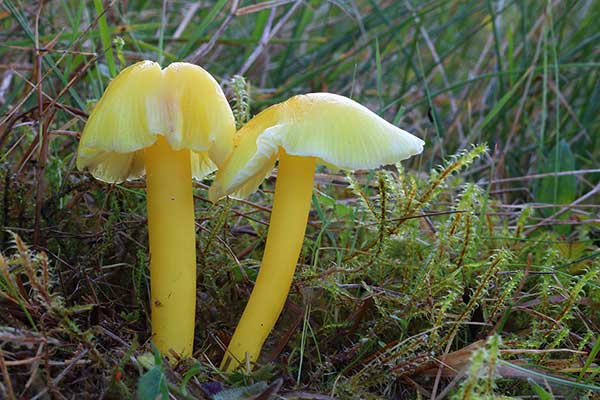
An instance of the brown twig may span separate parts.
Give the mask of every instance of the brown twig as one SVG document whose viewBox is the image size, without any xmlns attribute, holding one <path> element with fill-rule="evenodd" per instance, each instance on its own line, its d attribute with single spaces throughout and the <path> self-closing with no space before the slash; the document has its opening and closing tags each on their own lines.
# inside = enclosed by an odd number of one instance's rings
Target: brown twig
<svg viewBox="0 0 600 400">
<path fill-rule="evenodd" d="M 16 400 L 10 377 L 8 373 L 8 369 L 6 367 L 3 351 L 4 350 L 0 349 L 0 368 L 7 391 L 8 397 L 9 400 Z"/>
<path fill-rule="evenodd" d="M 555 219 L 559 216 L 569 211 L 570 207 L 561 207 L 558 211 L 526 230 L 524 233 L 525 237 L 529 235 L 540 227 L 545 225 L 549 221 L 551 221 Z M 575 205 L 581 203 L 591 197 L 600 192 L 600 182 L 594 188 L 584 195 L 580 197 L 571 203 L 571 205 Z"/>
<path fill-rule="evenodd" d="M 233 0 L 231 6 L 230 13 L 226 17 L 215 33 L 211 35 L 211 37 L 209 41 L 201 46 L 195 51 L 187 57 L 187 60 L 193 63 L 199 63 L 204 55 L 206 55 L 214 46 L 227 27 L 236 15 L 236 12 L 238 8 L 239 0 Z"/>
<path fill-rule="evenodd" d="M 269 42 L 285 24 L 291 16 L 302 3 L 302 0 L 297 0 L 287 13 L 281 18 L 273 28 L 271 28 L 276 14 L 276 7 L 273 7 L 270 14 L 266 25 L 260 40 L 257 46 L 236 74 L 239 75 L 244 75 L 263 51 Z"/>
</svg>

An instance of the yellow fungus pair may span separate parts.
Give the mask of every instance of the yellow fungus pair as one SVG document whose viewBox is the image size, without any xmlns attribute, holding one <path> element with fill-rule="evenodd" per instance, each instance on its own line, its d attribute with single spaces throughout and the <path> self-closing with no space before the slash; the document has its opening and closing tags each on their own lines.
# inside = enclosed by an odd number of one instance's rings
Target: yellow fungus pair
<svg viewBox="0 0 600 400">
<path fill-rule="evenodd" d="M 421 152 L 425 142 L 389 123 L 361 105 L 345 97 L 327 93 L 317 93 L 295 96 L 260 113 L 235 134 L 233 117 L 221 90 L 212 77 L 199 67 L 181 63 L 173 64 L 162 71 L 156 63 L 142 62 L 124 70 L 111 84 L 89 119 L 81 139 L 77 164 L 80 169 L 87 168 L 99 179 L 112 182 L 138 177 L 146 170 L 151 269 L 153 339 L 162 352 L 173 351 L 190 355 L 193 342 L 195 291 L 195 246 L 193 204 L 191 189 L 191 176 L 201 177 L 218 167 L 218 171 L 209 192 L 212 202 L 227 195 L 243 197 L 255 191 L 279 159 L 278 175 L 266 245 L 255 287 L 233 336 L 221 365 L 226 370 L 236 369 L 247 360 L 256 360 L 285 303 L 291 284 L 302 245 L 310 207 L 315 166 L 320 163 L 336 169 L 368 169 L 398 162 Z"/>
</svg>

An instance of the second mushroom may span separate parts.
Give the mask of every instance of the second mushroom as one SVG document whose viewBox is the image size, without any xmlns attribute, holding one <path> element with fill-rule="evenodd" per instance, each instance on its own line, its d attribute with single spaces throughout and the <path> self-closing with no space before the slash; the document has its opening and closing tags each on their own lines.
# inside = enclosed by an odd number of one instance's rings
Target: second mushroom
<svg viewBox="0 0 600 400">
<path fill-rule="evenodd" d="M 236 135 L 236 147 L 225 164 L 218 172 L 208 194 L 213 202 L 227 195 L 243 197 L 255 191 L 279 159 L 279 165 L 267 241 L 259 273 L 254 288 L 222 362 L 221 369 L 234 370 L 247 361 L 256 362 L 264 342 L 277 321 L 287 298 L 302 245 L 310 207 L 315 167 L 318 162 L 334 168 L 351 170 L 376 168 L 383 165 L 396 163 L 422 152 L 424 141 L 396 127 L 358 103 L 345 97 L 328 93 L 313 93 L 293 97 L 282 103 L 269 107 L 249 121 Z"/>
</svg>

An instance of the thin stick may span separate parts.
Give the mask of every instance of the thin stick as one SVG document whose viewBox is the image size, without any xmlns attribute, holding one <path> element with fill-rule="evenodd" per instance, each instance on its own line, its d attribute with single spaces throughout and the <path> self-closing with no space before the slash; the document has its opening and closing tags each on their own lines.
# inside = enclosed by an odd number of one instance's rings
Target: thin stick
<svg viewBox="0 0 600 400">
<path fill-rule="evenodd" d="M 276 11 L 275 6 L 271 11 L 266 27 L 260 40 L 258 45 L 237 73 L 239 75 L 244 75 L 263 51 L 269 42 L 285 24 L 291 16 L 302 3 L 302 0 L 297 0 L 294 4 L 288 11 L 277 23 L 271 30 Z"/>
<path fill-rule="evenodd" d="M 41 212 L 43 201 L 43 195 L 45 183 L 44 176 L 48 147 L 48 135 L 45 134 L 45 125 L 43 121 L 43 113 L 44 109 L 42 89 L 42 60 L 43 56 L 40 50 L 38 24 L 43 5 L 43 1 L 41 1 L 38 8 L 38 12 L 36 16 L 36 57 L 37 69 L 36 67 L 37 83 L 38 111 L 38 127 L 41 144 L 40 150 L 38 156 L 38 161 L 36 175 L 37 180 L 36 203 L 34 226 L 34 233 L 33 238 L 34 246 L 40 245 L 41 238 L 40 228 Z"/>
<path fill-rule="evenodd" d="M 235 15 L 238 8 L 239 0 L 233 0 L 230 12 L 214 34 L 211 37 L 209 41 L 198 48 L 195 52 L 191 54 L 188 58 L 192 63 L 198 63 L 202 58 L 205 55 L 213 48 L 215 44 L 231 21 Z"/>
<path fill-rule="evenodd" d="M 540 227 L 546 225 L 550 221 L 555 219 L 566 212 L 571 208 L 569 207 L 561 207 L 561 209 L 547 218 L 544 219 L 524 232 L 524 235 L 527 236 Z M 580 203 L 595 195 L 596 193 L 600 192 L 600 182 L 594 188 L 584 195 L 572 202 L 571 205 L 575 205 Z"/>
<path fill-rule="evenodd" d="M 5 382 L 5 384 L 8 394 L 8 399 L 12 400 L 16 400 L 9 374 L 7 369 L 5 363 L 3 352 L 4 351 L 0 350 L 0 369 Z"/>
</svg>

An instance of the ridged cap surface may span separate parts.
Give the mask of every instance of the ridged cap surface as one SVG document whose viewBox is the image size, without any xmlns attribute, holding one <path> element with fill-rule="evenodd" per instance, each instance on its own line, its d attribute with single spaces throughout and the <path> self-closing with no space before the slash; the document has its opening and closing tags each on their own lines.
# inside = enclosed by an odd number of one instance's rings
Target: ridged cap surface
<svg viewBox="0 0 600 400">
<path fill-rule="evenodd" d="M 173 63 L 163 70 L 156 62 L 142 61 L 123 70 L 110 84 L 89 117 L 80 140 L 77 157 L 77 166 L 80 170 L 87 169 L 98 179 L 109 182 L 120 182 L 142 176 L 144 172 L 143 149 L 155 143 L 158 135 L 163 135 L 174 150 L 191 149 L 192 174 L 197 178 L 201 178 L 223 164 L 231 151 L 235 129 L 234 117 L 227 101 L 219 85 L 211 75 L 199 66 L 186 63 Z"/>
<path fill-rule="evenodd" d="M 350 170 L 375 168 L 383 165 L 396 163 L 422 152 L 424 141 L 386 121 L 365 107 L 346 97 L 329 93 L 312 93 L 292 97 L 284 102 L 271 106 L 251 119 L 243 128 L 238 131 L 234 140 L 235 147 L 226 163 L 218 172 L 209 193 L 211 200 L 215 201 L 223 196 L 231 194 L 238 197 L 244 197 L 255 191 L 265 177 L 274 166 L 280 146 L 290 155 L 315 157 L 321 162 L 333 168 Z"/>
</svg>

